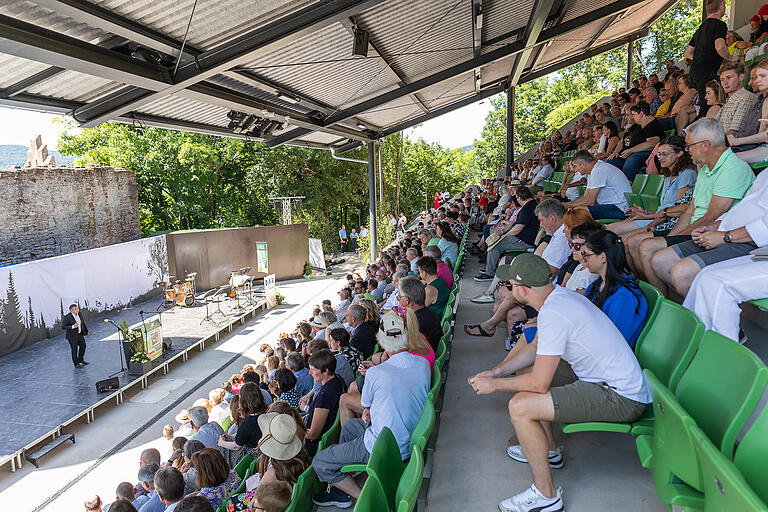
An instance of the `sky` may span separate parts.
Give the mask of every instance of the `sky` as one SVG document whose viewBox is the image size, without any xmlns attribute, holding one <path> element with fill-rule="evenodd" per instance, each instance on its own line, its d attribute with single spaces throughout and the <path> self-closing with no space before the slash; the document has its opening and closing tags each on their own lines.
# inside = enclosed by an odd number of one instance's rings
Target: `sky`
<svg viewBox="0 0 768 512">
<path fill-rule="evenodd" d="M 472 144 L 475 139 L 480 137 L 486 116 L 491 108 L 490 100 L 486 99 L 444 115 L 407 130 L 406 134 L 413 139 L 421 138 L 430 143 L 436 142 L 449 149 L 461 148 Z M 44 143 L 52 150 L 56 150 L 60 133 L 67 130 L 66 124 L 59 121 L 65 118 L 56 115 L 11 108 L 0 107 L 0 145 L 10 144 L 28 146 L 31 139 L 40 134 Z"/>
</svg>

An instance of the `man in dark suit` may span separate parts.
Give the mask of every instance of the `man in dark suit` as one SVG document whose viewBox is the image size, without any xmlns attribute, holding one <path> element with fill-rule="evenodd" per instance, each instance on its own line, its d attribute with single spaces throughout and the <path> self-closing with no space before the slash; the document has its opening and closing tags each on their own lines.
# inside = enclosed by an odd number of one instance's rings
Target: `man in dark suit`
<svg viewBox="0 0 768 512">
<path fill-rule="evenodd" d="M 61 327 L 65 330 L 66 338 L 70 345 L 72 360 L 75 368 L 81 368 L 88 364 L 83 358 L 86 350 L 86 345 L 85 336 L 89 335 L 88 329 L 85 323 L 79 314 L 79 306 L 73 303 L 69 308 L 70 313 L 64 316 Z"/>
<path fill-rule="evenodd" d="M 351 338 L 349 344 L 360 351 L 366 359 L 372 355 L 376 344 L 376 332 L 373 326 L 369 323 L 365 321 L 365 309 L 357 304 L 353 304 L 347 311 L 347 322 L 353 329 Z"/>
</svg>

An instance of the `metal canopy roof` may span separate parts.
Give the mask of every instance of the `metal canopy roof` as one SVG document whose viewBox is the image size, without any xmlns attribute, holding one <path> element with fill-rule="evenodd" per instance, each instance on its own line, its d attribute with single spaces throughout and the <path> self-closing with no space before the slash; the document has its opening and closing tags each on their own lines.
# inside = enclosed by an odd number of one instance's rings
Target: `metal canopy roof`
<svg viewBox="0 0 768 512">
<path fill-rule="evenodd" d="M 228 113 L 235 111 L 259 117 L 270 128 L 261 139 L 271 146 L 289 144 L 342 149 L 388 135 L 534 79 L 644 36 L 651 24 L 675 4 L 675 0 L 111 0 L 0 0 L 0 105 L 69 114 L 86 128 L 108 120 L 252 139 L 232 130 Z M 369 34 L 367 57 L 351 55 L 355 32 L 363 30 Z"/>
</svg>

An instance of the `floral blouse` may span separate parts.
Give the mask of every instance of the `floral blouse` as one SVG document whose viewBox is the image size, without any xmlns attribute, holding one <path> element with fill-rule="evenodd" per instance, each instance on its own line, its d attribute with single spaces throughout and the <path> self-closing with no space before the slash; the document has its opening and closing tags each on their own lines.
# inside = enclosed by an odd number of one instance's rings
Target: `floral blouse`
<svg viewBox="0 0 768 512">
<path fill-rule="evenodd" d="M 239 486 L 241 479 L 239 475 L 233 470 L 223 484 L 215 487 L 207 487 L 200 490 L 198 495 L 208 499 L 214 509 L 218 509 L 222 504 Z"/>
</svg>

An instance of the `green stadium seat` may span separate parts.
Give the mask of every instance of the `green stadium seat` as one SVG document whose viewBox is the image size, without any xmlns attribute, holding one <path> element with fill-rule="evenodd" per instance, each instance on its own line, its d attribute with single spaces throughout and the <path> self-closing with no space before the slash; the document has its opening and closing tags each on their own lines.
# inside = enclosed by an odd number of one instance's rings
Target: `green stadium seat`
<svg viewBox="0 0 768 512">
<path fill-rule="evenodd" d="M 225 433 L 228 429 L 231 424 L 231 417 L 226 417 L 220 424 Z"/>
<path fill-rule="evenodd" d="M 413 447 L 411 457 L 402 474 L 400 480 L 395 496 L 396 512 L 412 512 L 416 507 L 416 503 L 421 485 L 424 469 L 424 459 L 423 455 L 424 449 L 423 438 L 420 438 L 416 446 Z"/>
<path fill-rule="evenodd" d="M 625 192 L 624 194 L 629 206 L 636 205 L 641 207 L 643 206 L 642 201 L 640 194 L 647 179 L 649 175 L 645 174 L 637 174 L 634 179 L 632 184 L 632 188 L 631 192 Z"/>
<path fill-rule="evenodd" d="M 441 337 L 439 342 L 438 349 L 436 354 L 436 358 L 435 362 L 434 367 L 442 371 L 443 365 L 447 351 L 446 344 Z"/>
<path fill-rule="evenodd" d="M 383 503 L 384 507 L 370 510 L 392 510 L 395 504 L 394 498 L 404 467 L 397 441 L 389 428 L 384 427 L 377 438 L 365 469 L 368 474 L 368 480 L 375 480 L 380 486 L 386 501 Z"/>
<path fill-rule="evenodd" d="M 440 388 L 442 382 L 442 378 L 441 373 L 439 368 L 435 365 L 432 370 L 431 379 L 431 387 L 428 396 L 428 400 L 431 395 L 432 402 L 436 401 L 439 394 Z"/>
<path fill-rule="evenodd" d="M 766 440 L 768 436 L 768 408 L 763 408 L 752 425 L 743 436 L 736 449 L 733 460 L 734 465 L 738 468 L 746 481 L 763 502 L 768 504 L 768 476 L 765 470 L 765 461 L 768 454 L 768 444 Z"/>
<path fill-rule="evenodd" d="M 768 166 L 768 162 L 764 161 L 761 162 L 751 163 L 750 166 L 753 170 L 757 174 Z"/>
<path fill-rule="evenodd" d="M 665 130 L 665 137 L 669 137 L 675 135 L 676 131 L 675 129 L 671 129 L 669 130 Z"/>
<path fill-rule="evenodd" d="M 312 501 L 313 496 L 322 492 L 326 489 L 326 484 L 320 482 L 312 466 L 311 466 L 301 474 L 293 488 L 291 502 L 284 512 L 311 512 L 316 508 Z"/>
<path fill-rule="evenodd" d="M 434 403 L 428 396 L 421 414 L 411 434 L 410 445 L 411 451 L 416 446 L 420 444 L 425 447 L 435 425 L 436 417 Z M 423 444 L 419 442 L 423 437 Z"/>
<path fill-rule="evenodd" d="M 246 474 L 248 469 L 253 461 L 253 457 L 249 454 L 246 454 L 237 464 L 234 469 L 236 473 L 241 477 L 239 478 L 244 478 L 245 474 Z"/>
<path fill-rule="evenodd" d="M 643 207 L 647 210 L 657 210 L 660 204 L 662 187 L 663 189 L 664 176 L 659 174 L 655 174 L 653 175 L 647 175 L 646 181 L 641 190 L 640 195 Z"/>
<path fill-rule="evenodd" d="M 765 299 L 758 299 L 750 301 L 748 302 L 753 305 L 761 309 L 761 310 L 768 311 L 768 298 L 763 298 Z"/>
<path fill-rule="evenodd" d="M 321 451 L 329 446 L 333 445 L 338 443 L 340 436 L 341 429 L 340 420 L 340 411 L 337 410 L 337 415 L 335 420 L 333 424 L 330 429 L 323 434 L 319 443 L 317 451 Z"/>
</svg>

